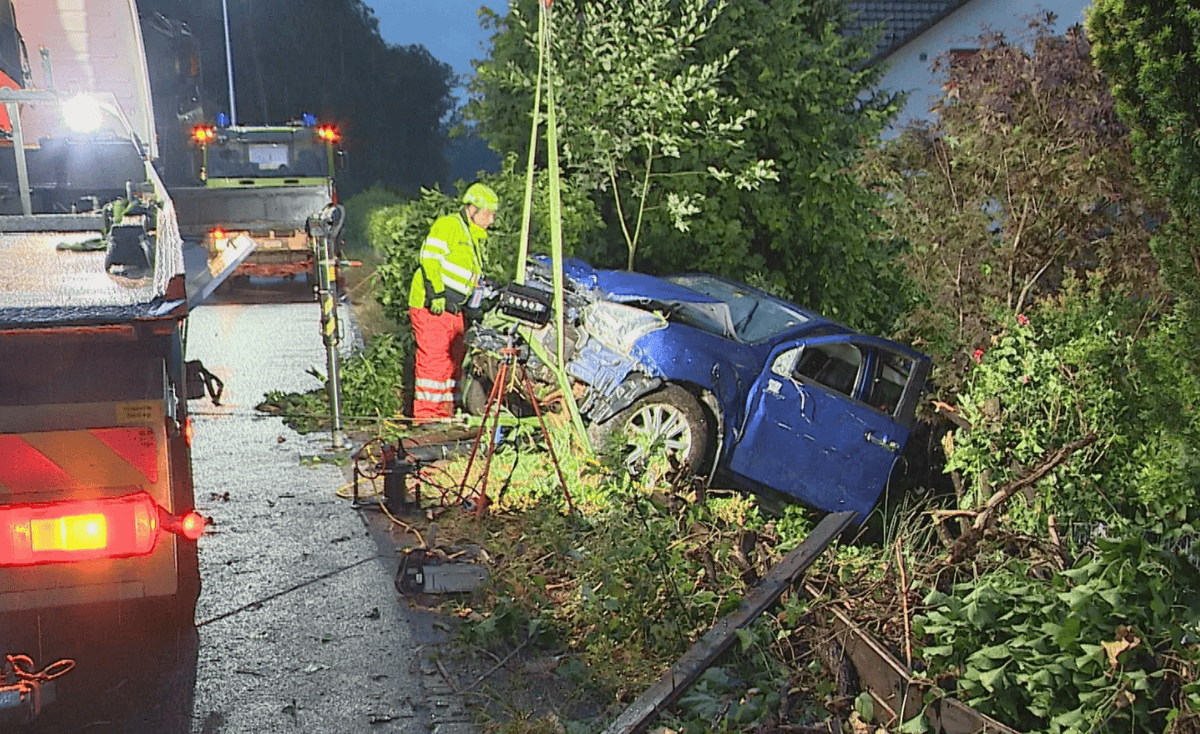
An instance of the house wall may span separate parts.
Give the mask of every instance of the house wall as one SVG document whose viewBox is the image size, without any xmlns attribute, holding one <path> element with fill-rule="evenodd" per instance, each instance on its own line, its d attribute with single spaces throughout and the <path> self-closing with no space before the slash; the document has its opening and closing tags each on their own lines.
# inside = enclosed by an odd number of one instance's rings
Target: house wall
<svg viewBox="0 0 1200 734">
<path fill-rule="evenodd" d="M 1028 20 L 1039 12 L 1050 11 L 1057 15 L 1055 29 L 1062 31 L 1085 20 L 1085 10 L 1091 3 L 1080 0 L 972 0 L 955 12 L 909 42 L 882 61 L 888 69 L 880 84 L 883 89 L 910 92 L 908 103 L 883 137 L 893 138 L 913 119 L 931 119 L 930 107 L 942 94 L 943 74 L 935 78 L 932 66 L 939 56 L 953 49 L 978 48 L 978 37 L 983 30 L 1002 31 L 1009 40 L 1021 40 L 1028 37 Z"/>
</svg>

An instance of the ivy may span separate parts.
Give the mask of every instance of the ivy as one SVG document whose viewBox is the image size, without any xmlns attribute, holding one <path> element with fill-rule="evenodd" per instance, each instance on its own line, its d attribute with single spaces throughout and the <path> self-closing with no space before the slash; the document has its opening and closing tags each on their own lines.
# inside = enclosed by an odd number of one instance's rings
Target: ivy
<svg viewBox="0 0 1200 734">
<path fill-rule="evenodd" d="M 1200 699 L 1179 687 L 1179 678 L 1193 679 L 1200 652 L 1187 633 L 1200 617 L 1200 576 L 1194 568 L 1135 533 L 1117 539 L 1097 540 L 1095 552 L 1082 557 L 1076 565 L 1044 581 L 1037 578 L 1028 563 L 1014 563 L 951 588 L 948 593 L 932 591 L 923 599 L 929 609 L 913 618 L 913 632 L 924 642 L 918 653 L 937 681 L 968 704 L 1023 731 L 1059 734 L 1110 731 L 1166 732 L 1168 721 L 1195 714 Z"/>
</svg>

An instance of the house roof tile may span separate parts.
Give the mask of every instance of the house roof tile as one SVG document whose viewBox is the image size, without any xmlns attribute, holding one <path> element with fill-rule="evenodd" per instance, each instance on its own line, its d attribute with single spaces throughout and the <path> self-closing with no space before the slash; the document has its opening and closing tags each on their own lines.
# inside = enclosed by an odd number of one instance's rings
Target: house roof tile
<svg viewBox="0 0 1200 734">
<path fill-rule="evenodd" d="M 859 32 L 869 27 L 882 23 L 884 32 L 876 48 L 875 59 L 884 57 L 964 4 L 968 0 L 849 0 L 848 4 L 852 18 L 848 31 Z"/>
</svg>

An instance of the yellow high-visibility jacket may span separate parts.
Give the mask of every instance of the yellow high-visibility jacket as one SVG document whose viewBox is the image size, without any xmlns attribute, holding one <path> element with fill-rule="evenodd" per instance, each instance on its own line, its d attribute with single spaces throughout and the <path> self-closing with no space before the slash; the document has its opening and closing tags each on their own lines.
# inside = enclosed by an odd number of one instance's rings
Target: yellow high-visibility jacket
<svg viewBox="0 0 1200 734">
<path fill-rule="evenodd" d="M 444 293 L 448 304 L 457 305 L 467 301 L 474 291 L 482 271 L 482 263 L 479 250 L 487 235 L 486 230 L 469 221 L 463 211 L 436 219 L 420 250 L 420 265 L 414 273 L 410 287 L 409 306 L 415 308 L 427 308 L 435 293 Z"/>
</svg>

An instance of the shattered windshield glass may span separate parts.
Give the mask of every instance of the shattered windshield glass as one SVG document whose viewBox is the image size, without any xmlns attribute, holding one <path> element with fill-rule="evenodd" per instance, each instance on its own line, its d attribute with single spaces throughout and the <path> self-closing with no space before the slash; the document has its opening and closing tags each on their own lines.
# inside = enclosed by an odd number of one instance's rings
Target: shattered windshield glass
<svg viewBox="0 0 1200 734">
<path fill-rule="evenodd" d="M 783 302 L 746 286 L 710 276 L 700 275 L 677 275 L 664 279 L 720 301 L 725 308 L 714 309 L 714 304 L 694 303 L 679 303 L 676 312 L 687 323 L 715 334 L 729 337 L 731 328 L 733 336 L 743 342 L 756 343 L 811 320 L 805 314 Z"/>
</svg>

